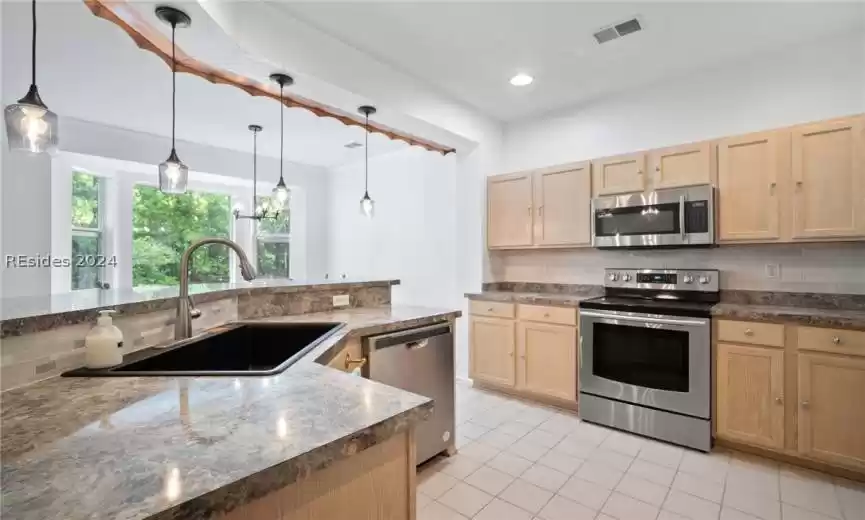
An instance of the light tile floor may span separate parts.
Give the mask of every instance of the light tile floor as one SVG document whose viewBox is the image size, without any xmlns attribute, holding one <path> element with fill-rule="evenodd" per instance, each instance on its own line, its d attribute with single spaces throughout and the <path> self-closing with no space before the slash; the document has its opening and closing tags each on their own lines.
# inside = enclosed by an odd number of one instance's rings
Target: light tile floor
<svg viewBox="0 0 865 520">
<path fill-rule="evenodd" d="M 719 450 L 705 454 L 582 422 L 573 413 L 479 389 L 461 383 L 457 385 L 457 456 L 436 458 L 418 469 L 418 520 L 717 520 L 865 520 L 865 485 L 739 453 Z"/>
</svg>

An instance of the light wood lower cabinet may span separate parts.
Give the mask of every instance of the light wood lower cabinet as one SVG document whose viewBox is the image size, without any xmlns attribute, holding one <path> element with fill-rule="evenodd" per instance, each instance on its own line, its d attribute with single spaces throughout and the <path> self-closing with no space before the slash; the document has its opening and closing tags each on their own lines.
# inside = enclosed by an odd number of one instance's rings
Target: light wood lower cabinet
<svg viewBox="0 0 865 520">
<path fill-rule="evenodd" d="M 501 389 L 539 398 L 549 398 L 563 404 L 575 404 L 577 397 L 578 350 L 577 327 L 577 309 L 518 304 L 516 311 L 517 319 L 471 315 L 470 354 L 470 377 L 477 382 Z M 485 312 L 483 301 L 473 301 L 469 308 Z"/>
<path fill-rule="evenodd" d="M 857 466 L 865 470 L 865 372 L 865 358 L 830 354 L 809 353 L 799 353 L 798 449 L 804 455 L 831 463 Z"/>
<path fill-rule="evenodd" d="M 715 320 L 716 382 L 716 435 L 720 439 L 777 453 L 819 469 L 852 472 L 865 476 L 865 331 L 813 327 L 728 320 Z M 756 330 L 762 327 L 783 328 L 783 344 L 774 346 L 725 342 L 721 336 L 740 330 Z M 742 341 L 755 343 L 764 339 L 754 333 Z"/>
<path fill-rule="evenodd" d="M 518 355 L 517 372 L 517 389 L 533 393 L 572 401 L 576 400 L 576 351 L 577 339 L 576 328 L 572 326 L 527 322 L 517 322 L 517 351 Z"/>
<path fill-rule="evenodd" d="M 515 348 L 515 323 L 512 319 L 471 316 L 470 321 L 470 341 L 471 345 L 470 372 L 472 379 L 497 385 L 514 386 L 516 381 Z"/>
<path fill-rule="evenodd" d="M 718 343 L 717 350 L 717 435 L 721 437 L 773 448 L 782 448 L 784 444 L 784 412 L 783 399 L 784 377 L 784 351 L 776 348 Z"/>
<path fill-rule="evenodd" d="M 237 507 L 229 512 L 217 514 L 213 518 L 220 520 L 332 520 L 341 519 L 364 520 L 414 520 L 416 516 L 416 480 L 415 435 L 413 430 L 398 434 L 383 442 L 301 478 L 296 482 Z"/>
</svg>

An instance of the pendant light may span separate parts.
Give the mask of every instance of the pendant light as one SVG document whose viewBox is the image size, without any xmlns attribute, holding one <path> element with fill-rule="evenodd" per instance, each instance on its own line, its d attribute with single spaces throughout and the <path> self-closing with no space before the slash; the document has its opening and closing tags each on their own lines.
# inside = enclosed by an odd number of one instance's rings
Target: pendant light
<svg viewBox="0 0 865 520">
<path fill-rule="evenodd" d="M 253 208 L 252 215 L 242 215 L 239 210 L 234 210 L 235 219 L 250 219 L 259 221 L 265 219 L 274 219 L 278 217 L 280 211 L 273 211 L 266 205 L 258 206 L 257 187 L 257 134 L 263 130 L 262 126 L 253 124 L 248 126 L 248 129 L 253 132 L 253 195 L 251 208 Z"/>
<path fill-rule="evenodd" d="M 34 153 L 54 153 L 58 145 L 58 118 L 56 114 L 50 111 L 41 99 L 36 83 L 36 38 L 37 30 L 36 7 L 36 0 L 32 0 L 31 6 L 32 26 L 31 53 L 31 84 L 26 95 L 16 103 L 6 107 L 4 114 L 9 148 L 14 151 L 19 150 Z"/>
<path fill-rule="evenodd" d="M 159 165 L 159 188 L 161 192 L 171 194 L 181 194 L 186 192 L 188 181 L 188 168 L 177 156 L 175 146 L 176 108 L 176 55 L 175 37 L 176 27 L 184 28 L 190 25 L 191 19 L 184 11 L 168 6 L 158 6 L 155 10 L 156 16 L 162 21 L 171 25 L 172 53 L 172 146 L 168 159 Z"/>
<path fill-rule="evenodd" d="M 276 211 L 281 211 L 287 208 L 290 193 L 285 183 L 283 175 L 283 158 L 284 136 L 284 110 L 283 90 L 286 85 L 292 85 L 294 81 L 292 77 L 282 73 L 275 73 L 270 75 L 270 79 L 278 84 L 280 88 L 280 177 L 278 183 L 272 192 L 271 205 Z"/>
<path fill-rule="evenodd" d="M 374 209 L 375 203 L 370 197 L 368 191 L 368 157 L 369 117 L 370 115 L 376 113 L 376 108 L 368 105 L 358 107 L 358 111 L 365 115 L 365 163 L 365 191 L 360 203 L 360 210 L 362 214 L 368 218 L 372 218 L 374 215 Z"/>
</svg>

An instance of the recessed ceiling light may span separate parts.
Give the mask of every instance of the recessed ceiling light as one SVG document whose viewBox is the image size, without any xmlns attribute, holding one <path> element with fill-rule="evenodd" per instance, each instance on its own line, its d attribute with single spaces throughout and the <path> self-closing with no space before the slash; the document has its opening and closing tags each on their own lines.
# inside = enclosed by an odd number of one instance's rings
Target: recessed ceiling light
<svg viewBox="0 0 865 520">
<path fill-rule="evenodd" d="M 527 74 L 521 73 L 514 76 L 510 79 L 510 83 L 514 86 L 526 86 L 532 83 L 534 79 L 533 77 Z"/>
</svg>

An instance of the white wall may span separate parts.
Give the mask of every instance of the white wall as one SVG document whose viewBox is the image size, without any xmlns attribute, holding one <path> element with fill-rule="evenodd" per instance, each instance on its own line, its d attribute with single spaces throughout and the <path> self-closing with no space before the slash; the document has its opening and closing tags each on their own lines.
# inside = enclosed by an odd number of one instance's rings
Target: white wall
<svg viewBox="0 0 865 520">
<path fill-rule="evenodd" d="M 456 193 L 456 159 L 453 155 L 445 157 L 417 148 L 412 148 L 370 159 L 369 193 L 376 203 L 374 219 L 368 219 L 359 212 L 359 202 L 364 192 L 364 173 L 362 161 L 333 170 L 331 180 L 329 270 L 332 277 L 345 273 L 350 278 L 400 278 L 401 284 L 393 289 L 393 304 L 453 308 L 461 302 L 457 292 Z"/>
<path fill-rule="evenodd" d="M 860 32 L 740 62 L 710 68 L 635 92 L 615 96 L 562 113 L 506 126 L 503 172 L 538 167 L 785 126 L 797 123 L 865 112 L 865 33 Z M 497 252 L 492 254 L 492 272 L 487 272 L 485 280 L 601 284 L 604 267 L 701 267 L 722 269 L 722 287 L 729 289 L 865 293 L 865 243 L 774 246 L 727 246 L 715 249 L 631 252 L 583 250 L 552 252 Z M 767 277 L 766 264 L 781 266 L 778 278 Z"/>
<path fill-rule="evenodd" d="M 865 112 L 865 31 L 753 58 L 745 62 L 735 62 L 691 72 L 684 76 L 637 91 L 617 95 L 568 111 L 559 112 L 537 119 L 509 124 L 505 129 L 504 170 L 508 171 L 556 164 L 761 130 L 814 120 Z"/>
</svg>

